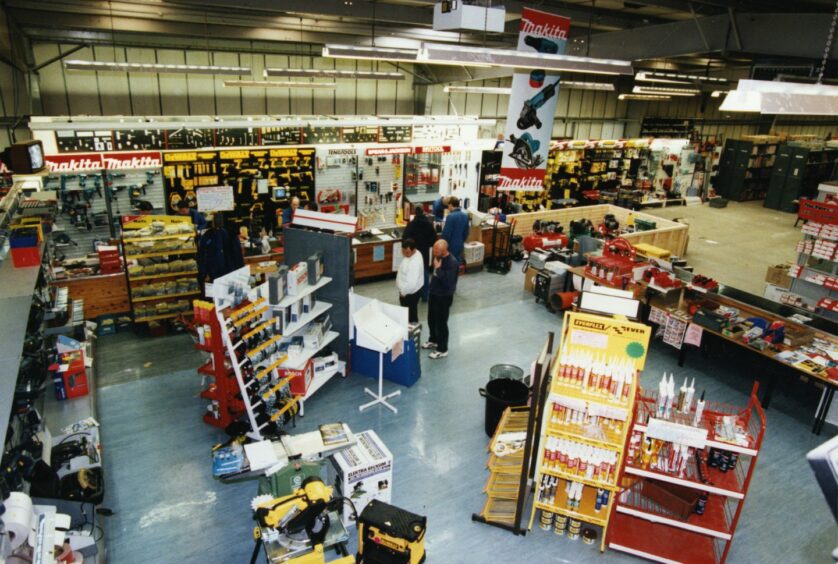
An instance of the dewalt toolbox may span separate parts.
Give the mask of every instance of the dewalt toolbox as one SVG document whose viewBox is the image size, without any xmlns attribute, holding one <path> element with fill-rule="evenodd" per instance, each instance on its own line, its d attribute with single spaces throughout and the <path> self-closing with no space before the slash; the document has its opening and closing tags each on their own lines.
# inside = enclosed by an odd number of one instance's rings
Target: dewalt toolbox
<svg viewBox="0 0 838 564">
<path fill-rule="evenodd" d="M 358 564 L 419 564 L 425 561 L 424 543 L 427 518 L 374 499 L 364 508 L 357 522 L 359 538 Z"/>
</svg>

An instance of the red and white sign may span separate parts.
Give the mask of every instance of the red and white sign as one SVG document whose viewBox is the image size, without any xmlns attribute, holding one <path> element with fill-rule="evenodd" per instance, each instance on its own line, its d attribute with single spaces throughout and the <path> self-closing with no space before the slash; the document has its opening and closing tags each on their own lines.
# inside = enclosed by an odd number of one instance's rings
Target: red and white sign
<svg viewBox="0 0 838 564">
<path fill-rule="evenodd" d="M 498 189 L 533 191 L 542 190 L 546 169 L 554 116 L 559 93 L 559 74 L 546 74 L 543 70 L 514 73 L 507 115 L 507 121 Z M 522 13 L 517 50 L 528 53 L 563 54 L 566 46 L 570 23 L 568 18 L 524 7 Z"/>
<path fill-rule="evenodd" d="M 107 153 L 103 155 L 104 165 L 107 170 L 130 169 L 155 168 L 162 167 L 162 156 L 160 152 L 131 152 Z"/>
<path fill-rule="evenodd" d="M 412 151 L 411 147 L 377 147 L 375 148 L 367 148 L 365 152 L 366 156 L 380 156 L 402 154 L 410 154 Z"/>
<path fill-rule="evenodd" d="M 304 210 L 299 208 L 293 213 L 292 225 L 297 226 L 310 227 L 337 232 L 350 233 L 357 231 L 357 217 L 348 215 L 334 214 Z"/>
<path fill-rule="evenodd" d="M 414 154 L 430 154 L 447 153 L 451 152 L 451 146 L 418 146 L 414 148 Z"/>
<path fill-rule="evenodd" d="M 101 153 L 92 153 L 90 154 L 73 154 L 51 155 L 45 155 L 44 159 L 47 167 L 50 172 L 94 172 L 99 171 L 104 167 Z"/>
</svg>

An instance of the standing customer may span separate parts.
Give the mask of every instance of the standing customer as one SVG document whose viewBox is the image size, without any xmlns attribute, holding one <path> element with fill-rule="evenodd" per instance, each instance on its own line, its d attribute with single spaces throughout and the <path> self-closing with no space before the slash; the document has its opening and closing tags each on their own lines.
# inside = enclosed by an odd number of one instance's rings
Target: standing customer
<svg viewBox="0 0 838 564">
<path fill-rule="evenodd" d="M 458 262 L 463 262 L 464 245 L 468 238 L 469 234 L 469 220 L 468 216 L 460 207 L 460 203 L 457 197 L 451 196 L 448 201 L 449 213 L 446 218 L 444 228 L 442 234 L 442 238 L 447 241 L 449 252 L 455 257 Z"/>
<path fill-rule="evenodd" d="M 414 324 L 419 322 L 418 313 L 418 302 L 421 296 L 424 282 L 424 274 L 427 270 L 421 253 L 416 248 L 416 244 L 413 239 L 407 238 L 402 241 L 401 246 L 403 258 L 398 269 L 396 283 L 399 294 L 400 305 L 409 309 L 409 323 Z"/>
<path fill-rule="evenodd" d="M 433 247 L 433 272 L 430 285 L 430 296 L 428 308 L 428 322 L 430 334 L 428 341 L 422 345 L 422 349 L 436 349 L 428 355 L 433 359 L 444 358 L 448 353 L 448 340 L 449 336 L 448 323 L 449 314 L 457 284 L 459 266 L 458 262 L 448 250 L 448 243 L 444 240 L 438 240 Z"/>
<path fill-rule="evenodd" d="M 434 201 L 432 207 L 432 212 L 435 225 L 440 226 L 445 218 L 445 212 L 448 208 L 449 202 L 450 197 L 446 196 L 442 196 Z"/>
<path fill-rule="evenodd" d="M 299 208 L 300 204 L 300 199 L 294 195 L 291 200 L 289 206 L 283 210 L 282 215 L 282 225 L 285 226 L 292 223 L 293 219 L 294 212 Z"/>
<path fill-rule="evenodd" d="M 437 238 L 433 225 L 424 212 L 420 204 L 415 207 L 415 216 L 405 228 L 403 235 L 403 239 L 411 239 L 415 241 L 417 252 L 421 254 L 424 260 L 424 282 L 422 292 L 422 299 L 427 302 L 429 294 L 429 268 L 431 264 L 431 256 L 430 251 Z"/>
</svg>

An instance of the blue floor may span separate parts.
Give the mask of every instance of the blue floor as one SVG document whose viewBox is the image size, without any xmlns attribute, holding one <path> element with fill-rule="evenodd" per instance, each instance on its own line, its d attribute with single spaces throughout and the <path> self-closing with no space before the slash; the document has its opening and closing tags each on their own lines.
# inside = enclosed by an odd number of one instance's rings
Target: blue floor
<svg viewBox="0 0 838 564">
<path fill-rule="evenodd" d="M 423 377 L 394 400 L 398 414 L 379 406 L 360 413 L 356 407 L 368 400 L 362 389 L 373 381 L 357 375 L 331 381 L 306 405 L 306 416 L 298 420 L 297 431 L 312 430 L 324 422 L 345 421 L 355 432 L 374 428 L 394 454 L 393 504 L 428 516 L 427 550 L 430 562 L 522 562 L 560 562 L 639 561 L 611 550 L 601 555 L 596 548 L 537 529 L 523 537 L 471 521 L 471 514 L 483 508 L 487 438 L 483 430 L 485 400 L 477 394 L 494 363 L 513 363 L 528 371 L 548 332 L 559 330 L 561 320 L 522 292 L 523 276 L 517 270 L 505 276 L 484 273 L 462 277 L 451 318 L 452 341 L 448 358 L 434 362 L 423 357 Z M 188 337 L 182 335 L 162 344 L 156 339 L 99 341 L 100 356 L 114 366 L 130 352 L 131 362 L 148 361 L 145 372 L 109 382 L 105 373 L 98 403 L 103 432 L 107 484 L 105 504 L 116 512 L 107 522 L 108 561 L 122 564 L 156 562 L 248 563 L 252 549 L 250 503 L 257 483 L 221 484 L 211 477 L 209 448 L 225 437 L 201 421 L 205 402 L 198 398 L 202 380 L 190 363 L 162 375 L 152 369 L 157 361 L 173 366 L 172 356 L 182 355 L 185 363 L 194 362 Z M 810 434 L 811 418 L 818 397 L 816 391 L 801 384 L 778 390 L 769 411 L 766 438 L 728 562 L 827 562 L 838 541 L 835 523 L 805 461 L 806 452 L 836 432 L 828 425 L 821 438 Z M 679 370 L 676 351 L 659 343 L 652 348 L 642 383 L 655 384 L 663 370 L 696 377 L 698 390 L 705 388 L 710 399 L 745 405 L 755 367 L 720 350 L 705 359 L 695 355 Z M 394 302 L 392 280 L 356 287 L 357 292 Z M 397 387 L 385 382 L 386 391 Z"/>
</svg>

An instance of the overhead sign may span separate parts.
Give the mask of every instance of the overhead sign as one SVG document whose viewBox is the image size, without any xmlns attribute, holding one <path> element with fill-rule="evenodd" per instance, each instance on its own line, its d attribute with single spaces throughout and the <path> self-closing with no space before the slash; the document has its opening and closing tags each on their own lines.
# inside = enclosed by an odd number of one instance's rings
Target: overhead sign
<svg viewBox="0 0 838 564">
<path fill-rule="evenodd" d="M 45 155 L 44 159 L 47 169 L 51 172 L 94 172 L 99 171 L 104 167 L 101 153 L 92 153 L 90 154 L 73 154 L 51 155 Z"/>
<path fill-rule="evenodd" d="M 162 167 L 162 156 L 160 152 L 135 152 L 113 153 L 105 154 L 103 157 L 105 169 L 109 170 L 126 169 L 156 168 Z"/>
<path fill-rule="evenodd" d="M 447 153 L 451 152 L 451 146 L 418 146 L 413 150 L 417 154 L 428 154 L 443 153 Z"/>
<path fill-rule="evenodd" d="M 529 72 L 514 73 L 508 109 L 502 161 L 498 188 L 502 190 L 542 190 L 553 123 L 559 90 L 559 75 L 546 73 L 542 70 L 533 70 Z M 570 23 L 568 18 L 527 8 L 523 8 L 517 50 L 525 53 L 563 54 L 566 46 Z"/>
<path fill-rule="evenodd" d="M 375 148 L 367 148 L 365 152 L 366 156 L 380 156 L 402 154 L 409 154 L 413 151 L 411 147 L 377 147 Z"/>
<path fill-rule="evenodd" d="M 210 187 L 201 187 L 196 190 L 197 202 L 197 207 L 199 211 L 204 212 L 231 211 L 235 209 L 234 196 L 232 186 L 212 186 Z"/>
</svg>

